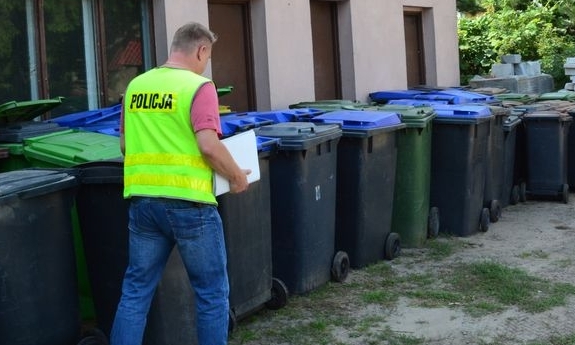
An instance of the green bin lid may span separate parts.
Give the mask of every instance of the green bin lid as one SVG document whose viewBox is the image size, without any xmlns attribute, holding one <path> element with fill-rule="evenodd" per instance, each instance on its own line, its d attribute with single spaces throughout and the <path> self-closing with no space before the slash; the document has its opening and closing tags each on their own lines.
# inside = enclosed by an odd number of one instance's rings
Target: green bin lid
<svg viewBox="0 0 575 345">
<path fill-rule="evenodd" d="M 217 89 L 217 93 L 218 97 L 220 97 L 228 94 L 232 92 L 233 90 L 233 86 L 228 86 L 224 87 L 218 87 Z"/>
<path fill-rule="evenodd" d="M 539 111 L 535 112 L 529 113 L 523 116 L 523 121 L 548 121 L 569 122 L 573 120 L 573 119 L 570 115 L 556 111 Z"/>
<path fill-rule="evenodd" d="M 331 100 L 305 101 L 294 104 L 289 105 L 289 109 L 293 109 L 308 108 L 321 110 L 325 111 L 346 110 L 362 110 L 362 108 L 370 106 L 368 103 L 362 103 L 357 101 L 347 100 L 333 99 Z"/>
<path fill-rule="evenodd" d="M 89 132 L 74 130 L 67 130 L 33 138 L 25 139 L 24 154 L 29 160 L 38 160 L 59 167 L 71 167 L 82 163 L 96 161 L 113 159 L 122 157 L 118 137 L 108 135 L 94 132 Z"/>
<path fill-rule="evenodd" d="M 62 104 L 63 97 L 58 97 L 53 99 L 49 99 L 25 101 L 22 102 L 12 101 L 0 105 L 0 119 L 3 119 L 7 122 L 14 122 L 29 121 L 45 113 Z"/>
<path fill-rule="evenodd" d="M 424 106 L 401 105 L 399 104 L 389 104 L 385 105 L 379 105 L 376 110 L 383 111 L 388 111 L 395 112 L 401 114 L 402 122 L 405 123 L 407 128 L 423 128 L 427 126 L 430 121 L 434 119 L 437 115 L 432 107 Z"/>
<path fill-rule="evenodd" d="M 23 155 L 23 144 L 21 143 L 2 143 L 1 145 L 0 143 L 0 148 L 4 148 L 7 149 L 9 154 L 12 155 Z"/>
</svg>

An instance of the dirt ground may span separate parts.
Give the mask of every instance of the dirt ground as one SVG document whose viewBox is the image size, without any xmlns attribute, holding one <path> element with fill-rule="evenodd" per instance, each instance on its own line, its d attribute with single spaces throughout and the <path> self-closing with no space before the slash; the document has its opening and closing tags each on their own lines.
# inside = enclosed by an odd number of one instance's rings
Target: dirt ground
<svg viewBox="0 0 575 345">
<path fill-rule="evenodd" d="M 553 201 L 529 201 L 505 208 L 499 221 L 490 225 L 489 231 L 463 239 L 468 244 L 466 248 L 442 261 L 441 265 L 490 259 L 508 266 L 522 269 L 533 275 L 554 281 L 575 284 L 575 197 L 571 193 L 569 205 Z M 497 340 L 497 344 L 522 344 L 531 341 L 545 339 L 551 336 L 569 335 L 575 333 L 575 298 L 571 297 L 567 305 L 538 314 L 527 313 L 514 308 L 510 308 L 501 313 L 486 316 L 481 318 L 471 317 L 454 308 L 412 308 L 406 303 L 400 303 L 394 317 L 388 320 L 389 327 L 396 331 L 427 339 L 425 344 L 488 344 Z M 406 269 L 406 263 L 404 259 L 401 264 L 393 266 L 397 269 Z"/>
<path fill-rule="evenodd" d="M 452 265 L 483 260 L 492 260 L 507 266 L 524 270 L 531 275 L 557 282 L 575 284 L 575 194 L 571 193 L 570 202 L 531 200 L 504 208 L 500 221 L 492 224 L 487 232 L 460 239 L 464 244 L 464 248 L 439 261 L 420 260 L 426 249 L 403 249 L 400 259 L 389 262 L 394 271 L 407 274 L 419 271 L 437 270 Z M 395 333 L 425 340 L 416 344 L 445 345 L 455 344 L 499 345 L 532 344 L 534 340 L 543 345 L 549 337 L 575 334 L 575 295 L 567 298 L 567 304 L 541 313 L 529 313 L 513 307 L 481 317 L 467 315 L 463 309 L 453 305 L 428 308 L 415 305 L 406 298 L 401 298 L 392 311 L 369 304 L 359 307 L 353 306 L 353 317 L 359 319 L 385 313 L 384 322 L 377 327 L 390 329 Z M 285 317 L 275 317 L 273 313 L 266 312 L 240 323 L 240 329 L 255 330 L 278 328 L 287 322 Z M 364 340 L 342 326 L 330 333 L 336 334 L 337 344 L 380 345 L 392 344 L 385 340 Z M 296 340 L 277 341 L 274 337 L 267 338 L 260 335 L 254 340 L 241 340 L 236 336 L 229 344 L 258 344 L 297 345 L 303 343 Z M 363 278 L 361 272 L 352 270 L 345 284 L 352 284 Z M 346 296 L 342 295 L 339 302 L 340 308 L 346 308 Z M 393 344 L 411 344 L 408 342 L 394 342 Z"/>
</svg>

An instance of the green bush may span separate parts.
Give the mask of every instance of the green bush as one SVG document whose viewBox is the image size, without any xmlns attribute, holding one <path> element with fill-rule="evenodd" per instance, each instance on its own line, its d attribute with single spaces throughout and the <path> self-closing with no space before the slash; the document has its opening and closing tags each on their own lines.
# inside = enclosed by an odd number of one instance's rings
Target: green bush
<svg viewBox="0 0 575 345">
<path fill-rule="evenodd" d="M 564 73 L 563 66 L 567 57 L 575 56 L 575 36 L 571 34 L 575 31 L 575 25 L 572 19 L 573 9 L 571 3 L 560 1 L 544 4 L 537 2 L 501 1 L 488 0 L 481 2 L 485 11 L 477 15 L 461 15 L 458 24 L 461 84 L 467 84 L 470 78 L 476 75 L 488 75 L 492 64 L 498 62 L 500 56 L 508 54 L 520 54 L 523 61 L 540 61 L 543 73 L 550 74 L 554 79 L 555 85 L 560 86 L 569 80 Z"/>
</svg>

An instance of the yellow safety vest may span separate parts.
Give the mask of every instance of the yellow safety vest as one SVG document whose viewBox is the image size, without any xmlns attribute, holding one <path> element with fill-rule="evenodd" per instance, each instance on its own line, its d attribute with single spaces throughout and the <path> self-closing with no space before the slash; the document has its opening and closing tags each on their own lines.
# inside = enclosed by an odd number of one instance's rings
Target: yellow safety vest
<svg viewBox="0 0 575 345">
<path fill-rule="evenodd" d="M 129 84 L 123 101 L 124 111 L 125 145 L 124 174 L 124 197 L 141 196 L 174 198 L 212 204 L 217 204 L 213 191 L 213 171 L 201 155 L 190 120 L 191 101 L 199 87 L 210 80 L 187 70 L 167 68 L 156 68 L 137 77 Z"/>
</svg>

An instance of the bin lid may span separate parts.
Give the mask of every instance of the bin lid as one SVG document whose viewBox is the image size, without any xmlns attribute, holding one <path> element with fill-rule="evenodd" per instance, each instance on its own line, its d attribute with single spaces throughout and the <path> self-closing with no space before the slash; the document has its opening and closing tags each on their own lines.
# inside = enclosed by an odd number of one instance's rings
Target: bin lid
<svg viewBox="0 0 575 345">
<path fill-rule="evenodd" d="M 124 181 L 123 180 L 123 156 L 115 159 L 106 160 L 89 162 L 80 164 L 75 167 L 78 171 L 78 177 L 80 184 L 119 184 L 123 185 Z"/>
<path fill-rule="evenodd" d="M 402 125 L 400 115 L 394 112 L 373 111 L 336 110 L 338 111 L 329 112 L 315 117 L 310 120 L 316 123 L 334 124 L 339 124 L 343 131 L 342 136 L 371 136 L 379 132 L 395 130 L 406 125 Z"/>
<path fill-rule="evenodd" d="M 294 104 L 289 105 L 290 109 L 304 108 L 308 108 L 326 111 L 332 111 L 344 109 L 347 110 L 359 110 L 362 108 L 369 106 L 369 104 L 356 101 L 348 100 L 344 100 L 335 99 L 331 100 L 327 100 L 309 101 L 301 102 Z"/>
<path fill-rule="evenodd" d="M 531 104 L 528 104 L 516 106 L 514 107 L 514 111 L 516 111 L 526 113 L 530 113 L 538 111 L 545 111 L 552 110 L 552 106 L 550 104 L 542 103 L 535 103 Z"/>
<path fill-rule="evenodd" d="M 64 98 L 61 97 L 51 99 L 33 100 L 20 102 L 14 101 L 7 102 L 1 105 L 0 106 L 0 119 L 4 119 L 8 122 L 13 122 L 28 121 L 42 115 L 61 104 Z"/>
<path fill-rule="evenodd" d="M 488 105 L 455 105 L 449 104 L 445 105 L 436 104 L 432 106 L 438 116 L 433 120 L 440 123 L 450 122 L 448 123 L 479 123 L 485 121 L 489 121 L 493 116 Z"/>
<path fill-rule="evenodd" d="M 556 111 L 551 110 L 549 111 L 538 111 L 527 114 L 523 116 L 523 121 L 538 121 L 542 120 L 564 122 L 573 120 L 573 118 L 567 114 Z"/>
<path fill-rule="evenodd" d="M 121 112 L 121 105 L 120 104 L 105 108 L 78 112 L 60 116 L 46 121 L 49 122 L 54 122 L 67 127 L 76 128 L 93 124 L 100 123 L 104 121 L 119 121 Z"/>
<path fill-rule="evenodd" d="M 385 103 L 390 100 L 399 99 L 413 99 L 417 95 L 424 93 L 426 91 L 414 90 L 381 90 L 383 91 L 378 91 L 370 93 L 369 96 L 373 101 L 380 103 Z"/>
<path fill-rule="evenodd" d="M 226 137 L 255 128 L 275 123 L 274 121 L 263 117 L 258 116 L 256 112 L 246 112 L 244 113 L 236 113 L 225 115 L 220 116 L 221 127 L 223 136 Z"/>
<path fill-rule="evenodd" d="M 55 123 L 48 123 L 36 121 L 25 121 L 23 122 L 18 122 L 9 124 L 4 126 L 0 126 L 0 142 L 15 143 L 21 143 L 26 138 L 32 137 L 54 132 L 66 130 L 68 128 L 64 128 Z"/>
<path fill-rule="evenodd" d="M 495 97 L 487 95 L 463 90 L 459 89 L 445 89 L 445 90 L 430 92 L 419 94 L 414 96 L 415 99 L 440 100 L 448 101 L 450 105 L 451 104 L 480 103 L 492 103 L 498 101 Z"/>
<path fill-rule="evenodd" d="M 278 150 L 303 150 L 315 145 L 331 140 L 340 138 L 342 134 L 340 126 L 336 124 L 317 124 L 310 122 L 285 122 L 264 126 L 256 129 L 256 135 L 261 136 L 279 138 Z"/>
<path fill-rule="evenodd" d="M 89 132 L 74 130 L 67 130 L 33 138 L 25 139 L 24 154 L 28 159 L 34 159 L 60 167 L 71 167 L 81 163 L 95 161 L 112 159 L 122 157 L 119 144 L 119 138 L 112 136 L 99 133 Z"/>
<path fill-rule="evenodd" d="M 416 99 L 400 99 L 396 100 L 391 100 L 386 104 L 397 105 L 419 106 L 430 106 L 434 104 L 448 104 L 449 102 L 445 100 L 436 100 Z"/>
<path fill-rule="evenodd" d="M 557 92 L 550 92 L 539 95 L 538 100 L 562 100 L 571 101 L 575 100 L 575 92 L 571 91 L 559 91 Z"/>
<path fill-rule="evenodd" d="M 23 143 L 0 143 L 0 148 L 4 148 L 7 149 L 8 153 L 11 155 L 23 155 Z"/>
<path fill-rule="evenodd" d="M 66 172 L 59 170 L 27 169 L 23 169 L 2 173 L 0 173 L 0 204 L 10 201 L 15 197 L 23 199 L 45 194 L 71 187 L 76 186 L 76 181 L 75 177 Z"/>
<path fill-rule="evenodd" d="M 388 104 L 382 105 L 377 108 L 378 110 L 396 112 L 400 114 L 402 122 L 406 124 L 408 128 L 422 128 L 426 127 L 431 120 L 437 116 L 434 109 L 428 106 L 416 106 L 396 104 L 392 104 Z"/>
<path fill-rule="evenodd" d="M 228 94 L 232 92 L 233 90 L 233 86 L 227 86 L 223 87 L 218 87 L 217 89 L 217 93 L 218 97 L 220 97 Z"/>
<path fill-rule="evenodd" d="M 260 136 L 256 136 L 257 146 L 258 151 L 263 152 L 269 152 L 274 150 L 278 145 L 281 139 L 277 138 Z"/>
<path fill-rule="evenodd" d="M 514 129 L 514 128 L 522 122 L 521 117 L 516 115 L 509 115 L 504 121 L 502 125 L 504 131 L 510 131 Z"/>
</svg>

